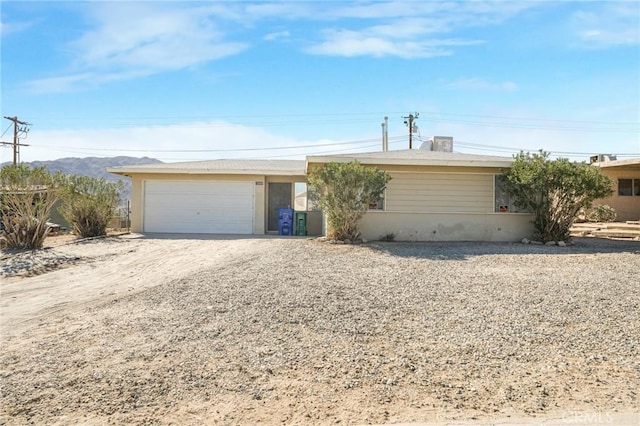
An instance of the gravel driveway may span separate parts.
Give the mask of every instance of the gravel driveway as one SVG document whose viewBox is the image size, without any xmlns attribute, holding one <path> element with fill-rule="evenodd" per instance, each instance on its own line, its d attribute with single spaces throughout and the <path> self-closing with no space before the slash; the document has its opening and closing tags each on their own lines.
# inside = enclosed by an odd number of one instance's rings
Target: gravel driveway
<svg viewBox="0 0 640 426">
<path fill-rule="evenodd" d="M 0 368 L 1 381 L 0 424 L 76 423 L 203 424 L 307 423 L 311 424 L 409 422 L 514 416 L 576 416 L 638 411 L 640 380 L 640 243 L 581 239 L 570 248 L 498 243 L 373 243 L 359 246 L 326 244 L 311 240 L 277 238 L 208 240 L 146 239 L 124 242 L 120 239 L 99 240 L 91 247 L 110 256 L 85 258 L 82 246 L 71 244 L 63 253 L 76 259 L 63 269 L 37 276 L 5 278 L 2 285 L 3 327 L 14 332 L 3 334 Z M 40 284 L 46 276 L 60 289 L 80 271 L 86 282 L 86 293 L 81 287 L 67 293 L 68 303 L 53 311 L 46 304 L 14 315 L 6 290 Z M 109 276 L 114 291 L 107 295 L 91 290 Z M 135 262 L 126 263 L 134 254 L 145 266 L 135 275 Z M 190 266 L 178 274 L 174 269 L 177 261 Z"/>
</svg>

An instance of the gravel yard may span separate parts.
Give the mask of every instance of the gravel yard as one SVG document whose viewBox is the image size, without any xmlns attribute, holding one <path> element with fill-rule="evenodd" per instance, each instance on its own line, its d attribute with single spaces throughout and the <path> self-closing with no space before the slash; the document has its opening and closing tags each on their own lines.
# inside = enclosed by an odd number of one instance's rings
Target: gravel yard
<svg viewBox="0 0 640 426">
<path fill-rule="evenodd" d="M 578 413 L 638 412 L 640 369 L 640 242 L 579 239 L 570 247 L 496 243 L 371 243 L 363 245 L 333 245 L 312 240 L 277 238 L 208 240 L 112 238 L 33 253 L 3 255 L 2 312 L 4 330 L 0 363 L 1 394 L 0 424 L 130 423 L 137 424 L 247 424 L 263 423 L 354 424 L 433 421 L 514 416 L 572 416 Z M 46 299 L 35 305 L 19 302 L 45 282 L 52 295 L 59 288 L 68 303 L 53 311 Z M 30 255 L 41 258 L 36 276 L 14 266 Z M 66 281 L 81 275 L 87 289 L 64 290 Z M 113 289 L 107 295 L 92 289 L 106 282 Z M 53 258 L 51 267 L 42 266 L 45 256 Z"/>
</svg>

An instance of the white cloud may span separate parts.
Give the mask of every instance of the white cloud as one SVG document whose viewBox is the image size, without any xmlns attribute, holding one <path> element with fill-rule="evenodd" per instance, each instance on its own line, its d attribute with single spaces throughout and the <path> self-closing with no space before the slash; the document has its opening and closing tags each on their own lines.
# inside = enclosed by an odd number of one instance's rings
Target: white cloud
<svg viewBox="0 0 640 426">
<path fill-rule="evenodd" d="M 93 12 L 93 17 L 99 21 L 98 28 L 85 34 L 71 45 L 79 51 L 85 66 L 128 67 L 156 70 L 179 69 L 238 53 L 246 48 L 246 44 L 226 41 L 223 32 L 217 28 L 214 17 L 208 15 L 198 8 L 168 7 L 163 4 L 128 3 L 120 4 L 116 7 L 108 3 L 102 3 Z"/>
<path fill-rule="evenodd" d="M 324 41 L 309 47 L 307 51 L 314 54 L 344 56 L 348 57 L 361 56 L 372 56 L 376 57 L 393 56 L 404 58 L 422 58 L 452 55 L 453 51 L 450 47 L 474 45 L 484 42 L 480 40 L 446 39 L 424 37 L 428 33 L 435 30 L 431 27 L 419 25 L 418 21 L 409 21 L 404 25 L 397 22 L 390 24 L 374 26 L 357 31 L 344 29 L 338 30 L 332 29 L 324 30 L 322 34 Z"/>
<path fill-rule="evenodd" d="M 580 42 L 580 47 L 593 48 L 602 48 L 619 45 L 640 45 L 640 3 L 632 1 L 630 2 L 607 2 L 595 4 L 589 3 L 593 7 L 588 10 L 581 10 L 573 14 L 570 20 L 570 26 Z"/>
<path fill-rule="evenodd" d="M 3 37 L 6 36 L 24 31 L 30 28 L 36 24 L 32 21 L 14 22 L 7 22 L 3 20 L 0 24 L 0 33 Z"/>
<path fill-rule="evenodd" d="M 450 55 L 454 53 L 453 47 L 479 44 L 485 41 L 475 39 L 450 37 L 448 34 L 460 29 L 499 24 L 526 9 L 535 5 L 535 3 L 517 4 L 497 2 L 374 2 L 335 8 L 327 13 L 335 19 L 352 18 L 348 26 L 325 28 L 320 33 L 320 40 L 311 44 L 307 49 L 308 53 L 351 57 L 356 56 L 395 56 L 403 58 L 420 58 Z M 376 25 L 362 26 L 362 22 Z"/>
<path fill-rule="evenodd" d="M 333 26 L 321 28 L 308 34 L 305 51 L 311 54 L 353 57 L 358 56 L 424 58 L 452 55 L 457 47 L 473 45 L 483 42 L 474 38 L 450 36 L 454 30 L 498 24 L 537 4 L 533 1 L 524 4 L 509 2 L 411 2 L 401 1 L 344 3 L 290 2 L 233 3 L 223 2 L 181 3 L 183 2 L 90 2 L 81 4 L 89 27 L 80 37 L 67 43 L 63 50 L 73 59 L 68 69 L 27 84 L 31 91 L 64 91 L 82 89 L 113 81 L 129 79 L 170 71 L 188 69 L 222 58 L 238 54 L 249 48 L 249 44 L 236 38 L 250 30 L 259 22 L 304 20 L 316 23 L 333 22 Z M 280 24 L 277 32 L 265 32 L 264 40 L 281 40 L 289 37 L 289 30 Z"/>
<path fill-rule="evenodd" d="M 445 86 L 450 88 L 472 90 L 486 90 L 515 91 L 519 88 L 516 83 L 510 81 L 500 82 L 491 82 L 478 78 L 462 78 L 451 82 L 444 83 Z"/>
<path fill-rule="evenodd" d="M 31 94 L 64 93 L 98 86 L 102 84 L 116 81 L 120 81 L 147 76 L 154 72 L 147 70 L 130 70 L 125 71 L 106 73 L 88 72 L 56 77 L 38 79 L 27 82 L 24 86 L 25 90 Z"/>
<path fill-rule="evenodd" d="M 26 86 L 32 92 L 61 92 L 95 86 L 112 81 L 125 80 L 168 71 L 188 68 L 217 59 L 239 53 L 249 46 L 245 43 L 227 41 L 224 32 L 220 30 L 210 8 L 185 7 L 162 3 L 129 2 L 125 3 L 100 2 L 88 4 L 89 18 L 94 27 L 67 45 L 66 50 L 76 58 L 69 73 L 27 82 Z"/>
<path fill-rule="evenodd" d="M 267 34 L 263 37 L 265 39 L 263 40 L 271 41 L 278 40 L 287 39 L 291 36 L 290 35 L 289 31 L 278 31 L 280 32 L 275 32 Z"/>
</svg>

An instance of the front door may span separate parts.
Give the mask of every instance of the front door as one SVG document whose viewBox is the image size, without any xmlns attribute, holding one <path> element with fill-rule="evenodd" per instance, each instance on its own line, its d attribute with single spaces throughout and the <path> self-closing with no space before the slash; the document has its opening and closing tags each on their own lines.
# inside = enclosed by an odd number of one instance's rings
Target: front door
<svg viewBox="0 0 640 426">
<path fill-rule="evenodd" d="M 292 183 L 269 183 L 268 188 L 268 210 L 267 231 L 269 232 L 278 231 L 278 209 L 291 207 L 292 203 Z"/>
</svg>

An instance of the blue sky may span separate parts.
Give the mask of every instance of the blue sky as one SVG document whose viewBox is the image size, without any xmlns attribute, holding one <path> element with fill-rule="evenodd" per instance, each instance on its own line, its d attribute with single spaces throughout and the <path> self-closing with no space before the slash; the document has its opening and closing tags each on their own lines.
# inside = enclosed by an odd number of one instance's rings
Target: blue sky
<svg viewBox="0 0 640 426">
<path fill-rule="evenodd" d="M 636 1 L 576 2 L 384 1 L 162 2 L 60 2 L 1 2 L 1 115 L 16 116 L 33 124 L 21 152 L 21 161 L 74 157 L 126 155 L 155 157 L 167 162 L 219 158 L 304 158 L 305 154 L 379 151 L 383 116 L 389 116 L 390 149 L 408 149 L 408 131 L 402 117 L 419 111 L 414 147 L 434 135 L 453 136 L 455 152 L 510 156 L 520 150 L 544 149 L 557 155 L 585 161 L 592 152 L 640 157 L 640 3 Z M 11 148 L 1 147 L 0 162 L 12 159 Z M 12 141 L 11 128 L 0 139 Z M 0 132 L 12 124 L 3 118 Z"/>
</svg>

